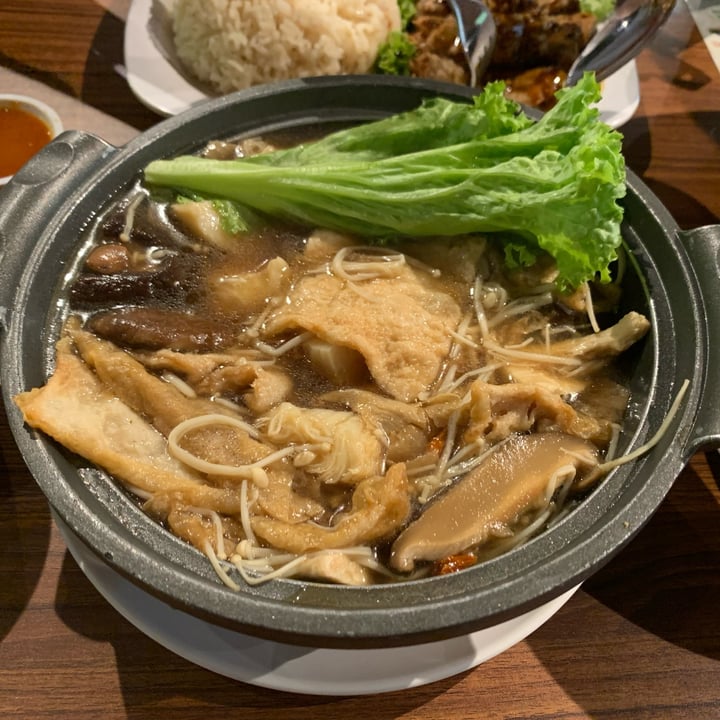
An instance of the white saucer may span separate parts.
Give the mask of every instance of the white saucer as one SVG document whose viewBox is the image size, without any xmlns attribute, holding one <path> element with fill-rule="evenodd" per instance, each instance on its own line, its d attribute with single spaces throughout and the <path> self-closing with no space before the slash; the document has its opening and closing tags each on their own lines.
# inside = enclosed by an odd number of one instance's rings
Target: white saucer
<svg viewBox="0 0 720 720">
<path fill-rule="evenodd" d="M 130 6 L 125 27 L 124 48 L 127 81 L 132 91 L 141 102 L 153 111 L 166 116 L 178 114 L 196 103 L 209 99 L 212 94 L 183 72 L 173 48 L 172 36 L 167 9 L 173 0 L 133 0 Z M 638 107 L 640 96 L 638 75 L 635 62 L 631 61 L 602 83 L 603 98 L 598 105 L 602 119 L 612 127 L 619 127 L 630 119 Z"/>
<path fill-rule="evenodd" d="M 522 640 L 544 623 L 564 605 L 578 588 L 573 588 L 548 603 L 525 614 L 496 626 L 453 639 L 399 648 L 347 650 L 307 648 L 260 639 L 216 626 L 174 608 L 132 584 L 104 563 L 53 513 L 56 523 L 73 557 L 92 584 L 115 609 L 143 633 L 167 649 L 195 664 L 229 678 L 265 688 L 296 693 L 332 696 L 373 694 L 415 687 L 453 676 L 478 665 L 503 652 Z"/>
</svg>

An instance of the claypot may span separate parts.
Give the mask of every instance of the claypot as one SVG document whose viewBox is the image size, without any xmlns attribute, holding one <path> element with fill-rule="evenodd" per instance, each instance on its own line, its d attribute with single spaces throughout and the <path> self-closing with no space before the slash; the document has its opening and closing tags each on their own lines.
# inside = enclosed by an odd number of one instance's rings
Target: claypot
<svg viewBox="0 0 720 720">
<path fill-rule="evenodd" d="M 629 172 L 623 234 L 633 260 L 625 282 L 623 304 L 648 314 L 653 330 L 640 347 L 630 353 L 632 394 L 621 441 L 621 451 L 628 451 L 651 438 L 663 422 L 684 379 L 691 385 L 668 431 L 649 453 L 613 471 L 575 510 L 548 531 L 512 552 L 456 574 L 397 584 L 356 588 L 280 579 L 236 592 L 224 587 L 203 555 L 152 522 L 114 483 L 26 426 L 11 399 L 16 393 L 43 384 L 50 368 L 61 315 L 58 303 L 68 265 L 77 250 L 80 232 L 109 200 L 123 192 L 151 160 L 198 150 L 206 141 L 328 122 L 360 122 L 415 107 L 425 96 L 469 97 L 464 89 L 432 82 L 368 76 L 293 81 L 251 90 L 201 104 L 146 131 L 124 147 L 114 147 L 91 135 L 68 131 L 48 145 L 0 191 L 0 318 L 2 330 L 1 381 L 9 422 L 25 461 L 56 515 L 102 561 L 151 594 L 212 623 L 264 638 L 303 645 L 349 648 L 398 646 L 456 637 L 517 616 L 550 601 L 582 582 L 624 547 L 654 513 L 691 455 L 702 447 L 720 443 L 720 392 L 718 347 L 711 330 L 720 327 L 720 227 L 710 227 L 682 233 L 668 212 L 637 177 Z"/>
</svg>

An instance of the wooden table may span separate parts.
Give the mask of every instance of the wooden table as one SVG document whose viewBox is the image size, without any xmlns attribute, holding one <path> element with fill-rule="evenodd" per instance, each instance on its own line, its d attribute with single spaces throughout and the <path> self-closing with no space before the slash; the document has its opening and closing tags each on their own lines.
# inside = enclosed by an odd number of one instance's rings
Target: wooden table
<svg viewBox="0 0 720 720">
<path fill-rule="evenodd" d="M 175 720 L 225 718 L 410 718 L 429 719 L 650 718 L 720 718 L 720 466 L 717 453 L 696 454 L 653 519 L 625 551 L 598 573 L 543 627 L 507 652 L 462 675 L 415 689 L 363 698 L 330 698 L 285 694 L 238 683 L 191 665 L 141 634 L 101 598 L 66 551 L 42 497 L 14 445 L 3 413 L 0 417 L 0 715 L 7 720 L 150 718 L 171 715 Z M 671 19 L 638 61 L 642 99 L 638 112 L 623 128 L 628 165 L 643 177 L 685 229 L 719 221 L 720 209 L 720 75 L 681 0 Z M 122 76 L 122 45 L 126 0 L 3 0 L 0 4 L 0 65 L 13 72 L 1 76 L 30 81 L 39 93 L 68 104 L 64 111 L 112 131 L 115 138 L 147 128 L 160 119 L 134 99 Z"/>
</svg>

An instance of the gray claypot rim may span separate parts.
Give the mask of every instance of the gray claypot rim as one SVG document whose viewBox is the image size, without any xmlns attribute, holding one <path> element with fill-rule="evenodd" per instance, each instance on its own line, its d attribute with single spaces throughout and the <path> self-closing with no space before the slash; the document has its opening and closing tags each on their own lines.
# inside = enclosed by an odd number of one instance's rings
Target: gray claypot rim
<svg viewBox="0 0 720 720">
<path fill-rule="evenodd" d="M 73 462 L 51 442 L 26 429 L 10 398 L 48 369 L 51 339 L 58 326 L 51 293 L 39 286 L 38 276 L 67 257 L 75 235 L 95 210 L 150 159 L 186 151 L 217 135 L 216 128 L 264 126 L 271 115 L 270 126 L 328 119 L 340 120 L 367 119 L 415 105 L 421 97 L 435 93 L 467 98 L 468 93 L 443 84 L 370 77 L 293 81 L 217 99 L 159 124 L 117 151 L 72 133 L 62 140 L 79 158 L 83 141 L 92 146 L 81 180 L 60 205 L 32 251 L 10 279 L 15 293 L 6 307 L 22 306 L 24 312 L 11 312 L 3 342 L 2 386 L 10 424 L 30 469 L 52 505 L 69 527 L 111 566 L 171 604 L 221 625 L 276 640 L 327 647 L 379 647 L 437 640 L 493 625 L 532 609 L 581 582 L 619 551 L 653 514 L 689 456 L 695 412 L 705 380 L 704 304 L 690 263 L 676 236 L 677 226 L 664 208 L 636 176 L 629 172 L 627 239 L 649 289 L 653 339 L 646 351 L 646 396 L 638 398 L 631 441 L 636 445 L 646 439 L 668 407 L 686 368 L 697 366 L 700 382 L 694 385 L 668 439 L 634 464 L 617 469 L 585 502 L 556 527 L 514 552 L 452 576 L 366 588 L 345 588 L 285 579 L 236 593 L 221 585 L 203 557 L 148 519 L 122 492 L 92 471 L 78 472 Z M 673 273 L 666 266 L 669 260 L 652 251 L 635 232 L 635 221 L 672 255 Z M 45 335 L 46 356 L 41 363 L 32 356 L 29 338 Z M 663 373 L 659 373 L 658 347 L 671 356 L 663 358 Z M 674 317 L 678 294 L 684 317 Z M 679 356 L 678 341 L 687 344 L 685 358 Z"/>
</svg>

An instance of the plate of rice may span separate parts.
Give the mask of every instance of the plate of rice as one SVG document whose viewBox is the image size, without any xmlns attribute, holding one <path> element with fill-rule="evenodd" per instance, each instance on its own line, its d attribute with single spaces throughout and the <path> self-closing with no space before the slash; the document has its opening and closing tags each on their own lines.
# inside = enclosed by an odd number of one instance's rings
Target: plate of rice
<svg viewBox="0 0 720 720">
<path fill-rule="evenodd" d="M 175 115 L 207 99 L 250 87 L 291 78 L 373 72 L 378 51 L 390 34 L 399 31 L 402 22 L 397 0 L 266 0 L 262 3 L 245 0 L 132 0 L 126 22 L 124 48 L 127 81 L 134 95 L 147 107 L 163 116 Z M 603 97 L 598 106 L 604 121 L 614 127 L 624 124 L 634 113 L 639 103 L 639 82 L 635 62 L 631 61 L 603 82 Z"/>
</svg>

